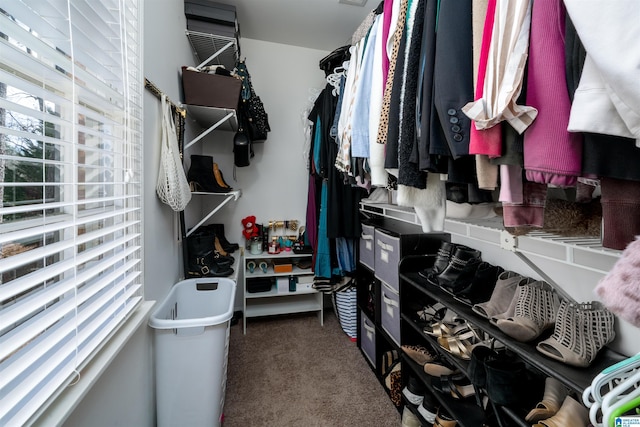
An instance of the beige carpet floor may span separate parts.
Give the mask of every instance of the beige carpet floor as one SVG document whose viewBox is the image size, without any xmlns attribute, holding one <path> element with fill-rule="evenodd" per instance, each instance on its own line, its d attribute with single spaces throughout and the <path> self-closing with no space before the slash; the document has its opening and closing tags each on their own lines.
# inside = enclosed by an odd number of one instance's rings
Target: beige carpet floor
<svg viewBox="0 0 640 427">
<path fill-rule="evenodd" d="M 246 336 L 242 334 L 242 322 L 231 326 L 224 417 L 224 427 L 277 426 L 333 427 L 340 426 L 401 426 L 401 417 L 357 347 L 343 332 L 333 311 L 325 310 L 324 326 L 320 326 L 319 320 L 315 314 L 307 314 L 254 319 L 249 319 Z"/>
</svg>

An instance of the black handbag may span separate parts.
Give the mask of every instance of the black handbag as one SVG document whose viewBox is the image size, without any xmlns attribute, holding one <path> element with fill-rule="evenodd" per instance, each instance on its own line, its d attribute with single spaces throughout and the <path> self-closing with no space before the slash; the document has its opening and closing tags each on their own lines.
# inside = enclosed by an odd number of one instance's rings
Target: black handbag
<svg viewBox="0 0 640 427">
<path fill-rule="evenodd" d="M 251 144 L 251 141 L 246 134 L 243 128 L 241 126 L 234 136 L 233 147 L 234 159 L 234 163 L 236 167 L 245 167 L 250 165 L 250 160 L 253 156 L 253 152 Z"/>
<path fill-rule="evenodd" d="M 236 72 L 242 81 L 242 85 L 239 109 L 239 115 L 248 136 L 252 142 L 264 142 L 267 138 L 267 133 L 271 131 L 268 119 L 268 115 L 260 98 L 255 92 L 252 85 L 250 76 L 244 60 L 237 62 L 236 68 Z"/>
</svg>

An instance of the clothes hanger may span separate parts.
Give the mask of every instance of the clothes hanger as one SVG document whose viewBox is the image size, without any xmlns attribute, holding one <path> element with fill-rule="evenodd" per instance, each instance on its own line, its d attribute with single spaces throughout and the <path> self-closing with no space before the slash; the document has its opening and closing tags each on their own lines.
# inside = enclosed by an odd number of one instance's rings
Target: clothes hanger
<svg viewBox="0 0 640 427">
<path fill-rule="evenodd" d="M 342 65 L 334 68 L 333 73 L 327 75 L 326 80 L 329 84 L 335 88 L 332 91 L 333 95 L 337 97 L 340 86 L 340 82 L 342 78 L 345 74 L 347 69 L 348 69 L 349 61 L 344 61 Z"/>
<path fill-rule="evenodd" d="M 589 417 L 594 426 L 598 426 L 602 425 L 598 420 L 598 415 L 599 411 L 603 414 L 602 421 L 609 421 L 604 415 L 605 411 L 610 412 L 610 409 L 621 396 L 626 394 L 625 392 L 631 389 L 636 389 L 638 384 L 640 381 L 640 371 L 637 371 L 631 375 L 613 388 L 608 392 L 606 394 L 602 400 L 593 402 L 589 411 Z"/>
<path fill-rule="evenodd" d="M 595 402 L 602 403 L 603 397 L 602 390 L 607 386 L 608 391 L 615 387 L 611 383 L 616 380 L 623 380 L 633 374 L 640 366 L 640 353 L 635 355 L 621 361 L 602 370 L 592 381 L 591 385 L 584 390 L 582 397 L 583 402 L 589 409 Z"/>
<path fill-rule="evenodd" d="M 608 426 L 615 426 L 615 419 L 620 416 L 626 414 L 633 409 L 637 410 L 640 406 L 640 388 L 637 388 L 620 399 L 614 404 L 611 407 L 603 409 L 603 421 L 608 420 Z"/>
</svg>

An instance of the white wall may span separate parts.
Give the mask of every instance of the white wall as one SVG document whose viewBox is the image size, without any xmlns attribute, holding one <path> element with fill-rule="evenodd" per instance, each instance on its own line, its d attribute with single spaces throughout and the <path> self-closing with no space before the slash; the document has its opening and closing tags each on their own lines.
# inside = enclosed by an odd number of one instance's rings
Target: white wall
<svg viewBox="0 0 640 427">
<path fill-rule="evenodd" d="M 237 181 L 233 180 L 232 133 L 217 131 L 205 138 L 202 144 L 195 144 L 185 158 L 191 153 L 213 155 L 229 184 L 242 190 L 242 198 L 223 207 L 209 222 L 225 223 L 225 233 L 230 241 L 242 242 L 240 218 L 253 214 L 261 221 L 273 219 L 297 219 L 304 222 L 306 209 L 307 173 L 303 156 L 303 139 L 301 113 L 307 103 L 310 88 L 323 88 L 324 74 L 318 69 L 318 62 L 327 52 L 243 39 L 241 45 L 256 91 L 263 101 L 268 112 L 272 130 L 266 143 L 255 147 L 256 156 L 249 167 L 236 169 Z M 64 426 L 124 426 L 155 426 L 155 392 L 153 356 L 153 330 L 144 326 L 132 338 L 66 421 Z M 155 187 L 160 155 L 160 102 L 146 90 L 144 96 L 144 263 L 145 296 L 147 300 L 163 301 L 172 285 L 182 278 L 182 249 L 179 243 L 178 215 L 156 198 Z M 196 64 L 185 32 L 186 24 L 182 0 L 146 0 L 144 6 L 144 75 L 177 103 L 181 102 L 180 66 Z M 194 199 L 187 215 L 188 224 L 213 205 Z M 189 141 L 202 130 L 196 123 L 188 119 L 185 140 Z M 236 301 L 241 301 L 241 291 Z"/>
</svg>

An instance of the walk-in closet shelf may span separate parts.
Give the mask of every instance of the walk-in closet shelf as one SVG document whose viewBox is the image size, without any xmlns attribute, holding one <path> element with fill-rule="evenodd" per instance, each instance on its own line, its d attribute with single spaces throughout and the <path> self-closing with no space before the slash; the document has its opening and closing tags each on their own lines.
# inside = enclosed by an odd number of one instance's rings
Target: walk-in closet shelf
<svg viewBox="0 0 640 427">
<path fill-rule="evenodd" d="M 192 47 L 194 56 L 200 61 L 198 68 L 207 65 L 224 65 L 228 70 L 232 70 L 235 66 L 239 53 L 239 44 L 237 39 L 232 37 L 186 30 L 186 34 Z"/>
<path fill-rule="evenodd" d="M 297 265 L 298 261 L 308 261 L 312 260 L 312 254 L 296 254 L 292 252 L 283 252 L 276 254 L 263 253 L 259 254 L 252 254 L 245 251 L 243 258 L 244 279 L 243 288 L 243 333 L 246 334 L 247 324 L 247 318 L 307 312 L 316 312 L 321 326 L 324 322 L 323 311 L 323 294 L 311 286 L 314 275 L 311 268 L 302 268 Z M 249 292 L 248 285 L 254 279 L 272 279 L 273 283 L 270 289 L 264 292 Z M 277 279 L 287 279 L 291 277 L 297 278 L 299 282 L 295 291 L 278 289 Z M 293 264 L 290 272 L 274 272 L 274 261 Z M 267 263 L 267 271 L 263 272 L 259 265 L 261 261 Z M 253 273 L 248 270 L 248 262 L 256 263 Z"/>
<path fill-rule="evenodd" d="M 195 138 L 185 145 L 185 150 L 203 138 L 208 134 L 214 130 L 232 131 L 235 132 L 238 128 L 238 121 L 236 111 L 231 109 L 193 105 L 184 105 L 188 113 L 188 118 L 192 118 L 206 130 L 201 133 Z"/>
<path fill-rule="evenodd" d="M 579 396 L 590 385 L 593 378 L 605 368 L 622 360 L 626 357 L 607 348 L 601 350 L 595 360 L 587 368 L 577 368 L 549 358 L 537 351 L 535 343 L 525 343 L 517 341 L 505 334 L 498 328 L 490 324 L 488 320 L 478 315 L 468 306 L 458 301 L 439 287 L 429 283 L 417 273 L 427 266 L 433 264 L 433 257 L 415 255 L 403 258 L 399 266 L 400 288 L 401 333 L 403 344 L 415 345 L 420 344 L 433 349 L 443 358 L 462 372 L 468 372 L 469 362 L 456 357 L 441 348 L 436 339 L 423 333 L 423 326 L 415 322 L 415 301 L 438 301 L 464 319 L 490 336 L 510 350 L 527 365 L 528 369 L 540 375 L 554 377 Z M 474 404 L 476 399 L 454 399 L 436 391 L 434 395 L 447 410 L 457 418 L 460 426 L 478 426 L 483 414 L 482 408 Z M 425 374 L 422 368 L 407 356 L 403 355 L 404 366 L 411 368 L 411 375 L 417 377 L 429 388 L 434 391 L 431 385 L 431 377 Z M 503 414 L 518 425 L 524 425 L 524 413 L 517 409 L 499 407 Z"/>
<path fill-rule="evenodd" d="M 620 256 L 621 251 L 605 248 L 601 244 L 600 239 L 594 238 L 566 237 L 541 231 L 534 231 L 522 236 L 514 236 L 504 230 L 501 216 L 488 219 L 460 220 L 445 219 L 445 231 L 457 236 L 468 238 L 480 241 L 484 244 L 491 244 L 504 249 L 527 256 L 532 255 L 564 263 L 595 272 L 606 274 L 613 266 Z M 420 226 L 420 222 L 413 208 L 386 204 L 370 204 L 362 202 L 360 210 L 364 213 Z"/>
</svg>

